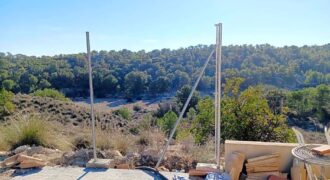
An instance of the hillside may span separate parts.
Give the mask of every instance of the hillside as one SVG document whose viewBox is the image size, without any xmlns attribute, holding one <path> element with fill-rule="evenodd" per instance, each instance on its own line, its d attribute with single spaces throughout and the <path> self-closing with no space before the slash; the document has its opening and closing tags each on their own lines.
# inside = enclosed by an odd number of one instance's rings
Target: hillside
<svg viewBox="0 0 330 180">
<path fill-rule="evenodd" d="M 186 84 L 192 84 L 197 77 L 199 70 L 214 46 L 199 45 L 173 50 L 167 49 L 155 50 L 148 52 L 143 51 L 133 52 L 125 49 L 120 51 L 92 51 L 92 57 L 94 72 L 93 76 L 95 95 L 101 97 L 109 96 L 114 97 L 139 98 L 146 95 L 151 96 L 176 91 Z M 257 46 L 247 45 L 223 46 L 223 83 L 227 78 L 236 77 L 242 77 L 246 79 L 243 85 L 243 89 L 251 85 L 264 84 L 286 89 L 296 89 L 330 83 L 330 44 L 319 46 L 306 46 L 300 47 L 294 46 L 276 47 L 266 44 Z M 88 84 L 87 67 L 84 53 L 66 55 L 46 56 L 40 57 L 0 53 L 0 86 L 16 93 L 31 93 L 38 89 L 49 88 L 58 89 L 70 97 L 88 96 Z M 205 92 L 214 90 L 214 60 L 207 69 L 198 89 Z"/>
<path fill-rule="evenodd" d="M 16 107 L 15 112 L 25 114 L 36 113 L 40 113 L 46 118 L 57 121 L 65 125 L 70 124 L 74 126 L 89 126 L 90 120 L 90 108 L 85 107 L 77 105 L 72 102 L 66 102 L 55 100 L 51 98 L 26 95 L 22 94 L 16 94 L 13 101 Z M 96 108 L 96 117 L 97 125 L 104 129 L 108 129 L 112 128 L 120 130 L 129 129 L 129 125 L 130 126 L 134 125 L 131 121 L 130 125 L 128 120 L 123 118 L 120 116 L 115 114 L 110 111 L 108 112 L 100 111 Z M 138 117 L 135 118 L 138 119 Z"/>
</svg>

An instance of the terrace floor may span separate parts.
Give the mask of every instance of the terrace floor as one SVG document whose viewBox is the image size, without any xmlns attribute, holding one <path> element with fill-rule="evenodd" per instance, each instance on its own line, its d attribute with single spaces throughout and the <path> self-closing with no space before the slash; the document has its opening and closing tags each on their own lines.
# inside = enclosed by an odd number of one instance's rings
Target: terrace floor
<svg viewBox="0 0 330 180">
<path fill-rule="evenodd" d="M 26 180 L 45 179 L 49 179 L 82 180 L 95 180 L 100 179 L 119 180 L 117 179 L 126 180 L 146 180 L 151 179 L 149 180 L 159 179 L 158 177 L 148 171 L 137 170 L 115 169 L 95 169 L 91 168 L 69 167 L 45 167 L 39 170 L 36 169 L 29 171 L 23 174 L 15 176 L 13 179 L 16 180 L 22 180 L 20 179 Z M 190 176 L 186 173 L 165 172 L 160 173 L 169 179 L 173 179 L 174 175 L 182 177 L 187 178 Z"/>
</svg>

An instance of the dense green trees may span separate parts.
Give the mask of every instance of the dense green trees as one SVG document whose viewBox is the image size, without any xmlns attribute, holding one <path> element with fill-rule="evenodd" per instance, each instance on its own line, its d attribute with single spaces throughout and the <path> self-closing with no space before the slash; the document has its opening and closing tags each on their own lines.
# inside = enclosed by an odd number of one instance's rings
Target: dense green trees
<svg viewBox="0 0 330 180">
<path fill-rule="evenodd" d="M 140 98 L 143 93 L 147 90 L 148 76 L 145 72 L 138 71 L 134 71 L 129 73 L 125 76 L 125 89 L 126 97 L 129 98 Z"/>
<path fill-rule="evenodd" d="M 326 123 L 330 122 L 330 90 L 330 86 L 324 85 L 324 84 L 318 86 L 314 88 L 305 88 L 300 90 L 289 92 L 287 95 L 287 103 L 291 110 L 296 112 L 297 114 L 298 115 L 303 117 L 306 116 L 310 116 L 316 118 L 321 122 L 326 124 Z"/>
<path fill-rule="evenodd" d="M 143 51 L 133 52 L 128 50 L 114 51 L 92 51 L 93 73 L 95 93 L 98 97 L 111 96 L 125 96 L 131 98 L 141 97 L 145 93 L 156 94 L 167 92 L 175 92 L 184 85 L 191 84 L 197 77 L 200 69 L 214 46 L 199 45 L 175 50 L 164 49 L 147 52 Z M 278 48 L 266 44 L 262 45 L 223 46 L 223 78 L 242 77 L 246 79 L 242 85 L 243 90 L 250 85 L 266 84 L 288 89 L 299 89 L 308 86 L 315 86 L 323 83 L 330 84 L 330 44 L 319 46 L 305 46 L 301 47 L 289 46 Z M 59 90 L 69 96 L 88 96 L 88 78 L 87 67 L 84 53 L 67 55 L 45 56 L 37 57 L 18 54 L 16 55 L 1 53 L 0 60 L 0 87 L 15 92 L 30 93 L 42 88 L 53 88 Z M 201 91 L 212 91 L 214 87 L 214 61 L 211 61 L 198 88 Z M 133 93 L 132 86 L 126 83 L 140 79 L 141 85 L 135 84 L 139 91 Z"/>
</svg>

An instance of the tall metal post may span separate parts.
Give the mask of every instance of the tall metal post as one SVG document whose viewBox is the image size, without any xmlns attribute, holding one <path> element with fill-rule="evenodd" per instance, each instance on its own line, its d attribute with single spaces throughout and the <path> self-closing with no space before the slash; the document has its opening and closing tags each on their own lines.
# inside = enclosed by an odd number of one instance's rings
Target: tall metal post
<svg viewBox="0 0 330 180">
<path fill-rule="evenodd" d="M 216 61 L 215 86 L 215 135 L 215 142 L 216 162 L 218 167 L 220 167 L 220 161 L 221 131 L 221 58 L 222 38 L 222 23 L 220 23 L 215 25 L 216 27 Z"/>
<path fill-rule="evenodd" d="M 90 97 L 91 114 L 91 118 L 92 134 L 93 152 L 93 156 L 95 161 L 97 159 L 96 152 L 96 142 L 95 129 L 95 125 L 94 108 L 94 100 L 93 89 L 92 72 L 91 58 L 90 47 L 89 32 L 86 32 L 86 37 L 87 51 L 88 65 L 89 75 L 89 79 Z"/>
</svg>

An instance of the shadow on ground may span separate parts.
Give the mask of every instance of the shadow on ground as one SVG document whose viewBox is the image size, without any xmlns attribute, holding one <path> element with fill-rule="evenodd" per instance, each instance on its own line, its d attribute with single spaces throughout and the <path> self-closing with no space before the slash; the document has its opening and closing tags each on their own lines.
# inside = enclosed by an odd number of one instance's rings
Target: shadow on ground
<svg viewBox="0 0 330 180">
<path fill-rule="evenodd" d="M 104 172 L 108 170 L 107 168 L 84 168 L 84 174 L 83 174 L 76 179 L 79 180 L 80 180 L 89 173 L 92 172 Z"/>
<path fill-rule="evenodd" d="M 43 169 L 39 168 L 32 168 L 30 169 L 16 169 L 12 175 L 11 175 L 12 177 L 19 176 L 27 176 L 33 174 L 38 173 Z"/>
</svg>

